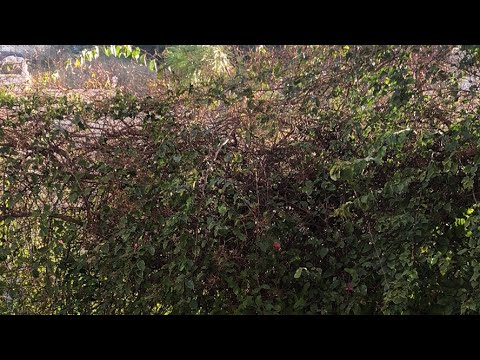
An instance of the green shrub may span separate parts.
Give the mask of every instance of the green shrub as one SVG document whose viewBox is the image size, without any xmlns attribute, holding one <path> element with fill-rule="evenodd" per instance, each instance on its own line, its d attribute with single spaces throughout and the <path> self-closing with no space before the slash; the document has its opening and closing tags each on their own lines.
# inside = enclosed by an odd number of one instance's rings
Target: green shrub
<svg viewBox="0 0 480 360">
<path fill-rule="evenodd" d="M 478 95 L 475 89 L 460 90 L 461 78 L 478 67 L 478 48 L 464 48 L 468 62 L 451 63 L 451 46 L 299 46 L 256 49 L 241 57 L 228 78 L 217 77 L 191 89 L 166 90 L 163 96 L 140 99 L 121 93 L 103 102 L 90 102 L 67 96 L 54 98 L 38 94 L 22 97 L 0 95 L 0 165 L 2 177 L 0 192 L 0 291 L 5 297 L 0 306 L 1 313 L 92 314 L 453 314 L 478 313 L 480 265 L 477 260 L 480 244 L 477 192 L 480 135 Z"/>
</svg>

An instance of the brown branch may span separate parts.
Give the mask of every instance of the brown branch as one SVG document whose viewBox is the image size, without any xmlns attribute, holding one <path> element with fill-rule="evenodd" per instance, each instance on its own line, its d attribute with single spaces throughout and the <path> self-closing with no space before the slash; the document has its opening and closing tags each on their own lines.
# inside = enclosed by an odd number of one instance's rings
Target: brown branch
<svg viewBox="0 0 480 360">
<path fill-rule="evenodd" d="M 69 216 L 67 215 L 54 213 L 49 215 L 52 218 L 63 220 L 63 221 L 73 223 L 82 226 L 84 222 L 80 220 Z M 2 221 L 8 218 L 23 218 L 32 216 L 32 212 L 18 212 L 16 213 L 12 213 L 0 215 L 0 221 Z"/>
</svg>

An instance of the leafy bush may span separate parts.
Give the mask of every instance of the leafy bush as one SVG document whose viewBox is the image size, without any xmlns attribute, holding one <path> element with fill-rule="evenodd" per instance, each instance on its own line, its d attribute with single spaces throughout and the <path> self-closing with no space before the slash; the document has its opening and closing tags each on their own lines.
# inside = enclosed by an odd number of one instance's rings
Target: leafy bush
<svg viewBox="0 0 480 360">
<path fill-rule="evenodd" d="M 53 97 L 38 93 L 23 97 L 0 94 L 0 161 L 2 181 L 0 192 L 0 290 L 5 299 L 0 302 L 1 313 L 94 314 L 375 314 L 478 313 L 480 264 L 476 260 L 480 245 L 477 191 L 480 135 L 478 94 L 474 83 L 478 64 L 478 47 L 427 46 L 288 46 L 253 50 L 239 55 L 229 77 L 211 77 L 207 83 L 190 88 L 166 86 L 161 95 L 141 99 L 119 92 L 113 98 L 91 103 L 73 96 Z M 469 76 L 470 86 L 465 90 L 464 77 Z"/>
<path fill-rule="evenodd" d="M 81 54 L 74 59 L 66 60 L 67 68 L 81 68 L 90 62 L 97 61 L 102 54 L 108 57 L 131 59 L 141 65 L 148 66 L 149 71 L 155 71 L 164 75 L 168 74 L 174 80 L 182 87 L 197 85 L 201 83 L 207 82 L 213 78 L 227 75 L 231 73 L 232 67 L 228 50 L 225 46 L 215 45 L 178 45 L 165 47 L 163 53 L 153 55 L 138 47 L 134 48 L 130 45 L 112 45 L 108 46 L 96 46 L 89 50 L 84 49 Z"/>
</svg>

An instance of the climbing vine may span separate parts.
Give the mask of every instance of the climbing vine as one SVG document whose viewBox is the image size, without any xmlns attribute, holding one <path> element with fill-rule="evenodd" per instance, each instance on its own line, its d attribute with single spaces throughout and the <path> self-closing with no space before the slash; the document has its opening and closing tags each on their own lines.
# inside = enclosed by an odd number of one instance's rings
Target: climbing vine
<svg viewBox="0 0 480 360">
<path fill-rule="evenodd" d="M 21 96 L 0 92 L 0 313 L 25 314 L 466 314 L 479 312 L 480 251 L 478 173 L 480 137 L 479 107 L 477 90 L 478 48 L 445 46 L 285 46 L 238 52 L 223 73 L 215 73 L 190 87 L 168 87 L 154 97 L 139 98 L 119 91 L 114 97 L 98 101 L 82 100 L 75 96 L 55 96 L 39 93 Z M 130 48 L 130 56 L 141 56 Z"/>
</svg>

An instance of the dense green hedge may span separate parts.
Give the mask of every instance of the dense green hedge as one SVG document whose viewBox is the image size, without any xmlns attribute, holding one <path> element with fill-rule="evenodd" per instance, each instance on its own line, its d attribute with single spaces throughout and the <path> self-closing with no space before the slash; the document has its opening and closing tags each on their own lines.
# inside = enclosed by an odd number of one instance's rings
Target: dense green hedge
<svg viewBox="0 0 480 360">
<path fill-rule="evenodd" d="M 156 97 L 139 99 L 120 93 L 111 99 L 88 103 L 68 96 L 54 98 L 37 93 L 22 97 L 0 94 L 0 289 L 4 297 L 0 302 L 1 313 L 92 314 L 373 314 L 478 313 L 480 308 L 479 265 L 480 238 L 477 193 L 480 131 L 477 88 L 460 89 L 461 78 L 478 70 L 478 48 L 464 46 L 462 62 L 452 57 L 453 47 L 324 46 L 312 47 L 260 48 L 236 60 L 234 73 L 188 89 L 170 84 Z"/>
</svg>

